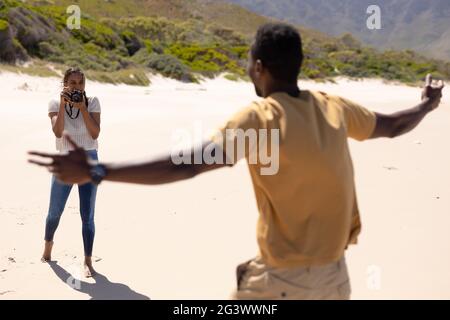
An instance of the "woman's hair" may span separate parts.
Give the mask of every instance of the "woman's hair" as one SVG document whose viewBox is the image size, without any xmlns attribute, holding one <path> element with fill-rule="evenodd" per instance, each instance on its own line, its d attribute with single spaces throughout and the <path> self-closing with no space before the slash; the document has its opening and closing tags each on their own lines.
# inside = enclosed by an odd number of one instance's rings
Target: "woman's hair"
<svg viewBox="0 0 450 320">
<path fill-rule="evenodd" d="M 71 75 L 76 74 L 80 74 L 83 78 L 83 80 L 85 80 L 85 76 L 83 71 L 80 68 L 76 67 L 72 67 L 68 69 L 67 69 L 64 74 L 64 77 L 62 83 L 64 87 L 66 85 L 68 80 Z"/>
</svg>

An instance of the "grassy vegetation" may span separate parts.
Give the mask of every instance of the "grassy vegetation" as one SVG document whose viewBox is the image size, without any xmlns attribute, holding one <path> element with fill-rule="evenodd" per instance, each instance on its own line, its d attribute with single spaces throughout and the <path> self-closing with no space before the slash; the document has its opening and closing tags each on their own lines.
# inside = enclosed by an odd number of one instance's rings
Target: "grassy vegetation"
<svg viewBox="0 0 450 320">
<path fill-rule="evenodd" d="M 88 12 L 93 18 L 111 18 L 116 20 L 125 17 L 164 17 L 169 20 L 185 21 L 192 20 L 199 21 L 205 24 L 209 24 L 213 21 L 223 28 L 231 29 L 245 35 L 252 36 L 258 26 L 268 21 L 268 19 L 238 6 L 232 5 L 225 2 L 206 0 L 117 0 L 113 1 L 97 0 L 52 0 L 48 1 L 38 0 L 27 0 L 27 2 L 40 4 L 45 3 L 51 4 L 57 6 L 66 7 L 73 4 L 77 4 L 82 8 L 83 12 Z"/>
<path fill-rule="evenodd" d="M 50 1 L 40 0 L 38 6 L 14 0 L 0 0 L 0 31 L 11 25 L 18 29 L 17 36 L 11 42 L 18 52 L 25 52 L 30 59 L 44 60 L 57 65 L 76 65 L 86 69 L 89 77 L 95 80 L 113 83 L 125 83 L 135 85 L 149 85 L 146 73 L 155 72 L 183 81 L 196 82 L 202 77 L 212 77 L 225 72 L 227 78 L 234 80 L 245 78 L 245 72 L 250 36 L 260 24 L 269 20 L 232 5 L 216 3 L 212 4 L 203 0 L 191 0 L 199 6 L 187 5 L 188 1 L 174 0 L 128 0 L 108 2 L 101 0 L 77 1 L 82 8 L 81 30 L 69 30 L 66 26 L 67 13 L 64 6 L 73 1 L 58 0 Z M 409 83 L 415 83 L 423 79 L 426 73 L 432 72 L 438 77 L 450 79 L 450 64 L 441 61 L 426 59 L 410 51 L 397 52 L 393 51 L 380 52 L 363 46 L 349 34 L 339 38 L 331 38 L 314 31 L 301 29 L 304 41 L 305 61 L 301 77 L 318 80 L 329 79 L 337 76 L 358 77 L 377 77 Z M 220 7 L 223 18 L 211 9 Z M 152 16 L 153 12 L 158 12 L 158 16 Z M 153 11 L 159 5 L 159 11 Z"/>
<path fill-rule="evenodd" d="M 142 69 L 125 69 L 113 72 L 106 72 L 91 70 L 86 71 L 86 77 L 90 79 L 90 80 L 109 83 L 116 84 L 122 84 L 120 83 L 131 85 L 148 86 L 150 83 L 150 81 Z"/>
<path fill-rule="evenodd" d="M 6 30 L 9 26 L 9 25 L 8 21 L 1 19 L 0 20 L 0 31 L 2 31 Z"/>
<path fill-rule="evenodd" d="M 0 64 L 0 72 L 3 71 L 26 74 L 26 75 L 42 77 L 57 77 L 59 76 L 58 72 L 49 67 L 47 62 L 39 60 L 35 60 L 30 64 L 25 66 L 6 64 Z M 59 66 L 61 71 L 63 66 Z M 56 69 L 59 70 L 58 66 Z"/>
<path fill-rule="evenodd" d="M 437 78 L 450 79 L 450 63 L 442 61 L 425 58 L 412 51 L 388 51 L 380 52 L 372 48 L 363 47 L 354 39 L 349 40 L 349 35 L 347 35 L 335 42 L 318 46 L 318 44 L 310 41 L 305 41 L 305 51 L 306 59 L 302 76 L 307 78 L 318 79 L 339 76 L 343 76 L 359 78 L 373 77 L 399 81 L 410 84 L 416 83 L 424 79 L 427 73 L 433 73 Z"/>
</svg>

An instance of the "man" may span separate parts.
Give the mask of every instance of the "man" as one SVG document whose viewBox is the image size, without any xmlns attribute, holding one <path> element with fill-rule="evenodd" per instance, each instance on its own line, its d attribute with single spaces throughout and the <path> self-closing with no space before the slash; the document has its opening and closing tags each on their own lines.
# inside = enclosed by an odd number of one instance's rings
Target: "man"
<svg viewBox="0 0 450 320">
<path fill-rule="evenodd" d="M 212 164 L 175 164 L 171 156 L 155 161 L 127 164 L 90 164 L 83 151 L 74 144 L 75 150 L 66 155 L 52 155 L 36 152 L 30 154 L 52 159 L 51 164 L 30 159 L 30 162 L 46 167 L 62 181 L 68 183 L 111 181 L 153 185 L 168 183 L 191 178 L 205 172 L 233 165 L 244 155 L 248 163 L 259 211 L 257 234 L 260 251 L 257 258 L 253 259 L 237 268 L 237 289 L 232 297 L 236 299 L 350 299 L 350 286 L 344 254 L 349 244 L 355 243 L 361 228 L 355 188 L 352 161 L 350 156 L 347 138 L 351 137 L 360 141 L 384 137 L 393 138 L 406 133 L 415 128 L 427 114 L 439 106 L 444 83 L 434 84 L 432 78 L 428 76 L 422 100 L 415 108 L 389 115 L 374 113 L 348 100 L 323 93 L 300 90 L 297 81 L 303 59 L 302 45 L 300 35 L 293 27 L 283 24 L 266 24 L 259 29 L 250 51 L 248 72 L 258 95 L 264 99 L 243 109 L 231 118 L 217 135 L 198 149 L 191 150 L 189 158 L 208 149 L 214 149 L 216 157 L 220 152 L 228 161 L 217 161 Z M 245 154 L 235 154 L 238 134 L 228 134 L 232 132 L 256 130 L 267 134 L 258 138 L 259 142 L 274 140 L 278 142 L 271 152 L 277 152 L 278 167 L 275 173 L 263 174 L 261 161 L 252 164 L 250 160 L 263 144 L 245 148 Z"/>
</svg>

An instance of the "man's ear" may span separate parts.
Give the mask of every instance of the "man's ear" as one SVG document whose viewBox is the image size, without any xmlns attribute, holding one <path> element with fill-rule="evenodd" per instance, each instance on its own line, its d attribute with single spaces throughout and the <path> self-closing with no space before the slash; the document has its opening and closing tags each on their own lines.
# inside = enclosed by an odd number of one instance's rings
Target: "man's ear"
<svg viewBox="0 0 450 320">
<path fill-rule="evenodd" d="M 256 74 L 261 75 L 263 73 L 264 67 L 262 61 L 258 59 L 257 61 L 256 59 L 255 66 L 255 73 L 258 73 Z"/>
</svg>

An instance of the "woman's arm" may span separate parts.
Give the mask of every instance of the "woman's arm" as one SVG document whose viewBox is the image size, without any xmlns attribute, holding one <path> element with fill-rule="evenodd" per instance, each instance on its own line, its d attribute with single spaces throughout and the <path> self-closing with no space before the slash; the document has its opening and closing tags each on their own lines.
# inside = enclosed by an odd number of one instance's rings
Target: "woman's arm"
<svg viewBox="0 0 450 320">
<path fill-rule="evenodd" d="M 59 112 L 53 112 L 49 113 L 49 116 L 51 120 L 53 133 L 54 133 L 57 138 L 61 138 L 63 134 L 64 128 L 64 114 L 65 110 L 64 108 L 65 102 L 61 99 L 59 110 Z"/>
<path fill-rule="evenodd" d="M 88 110 L 85 97 L 83 97 L 83 102 L 77 103 L 73 103 L 73 107 L 79 109 L 85 123 L 87 129 L 92 138 L 95 140 L 99 137 L 100 131 L 101 114 L 96 112 L 91 114 Z"/>
<path fill-rule="evenodd" d="M 92 138 L 95 140 L 99 137 L 100 131 L 100 113 L 89 113 L 87 109 L 88 108 L 84 108 L 80 110 L 84 120 L 87 129 Z"/>
</svg>

